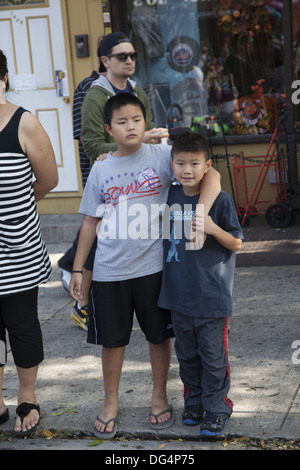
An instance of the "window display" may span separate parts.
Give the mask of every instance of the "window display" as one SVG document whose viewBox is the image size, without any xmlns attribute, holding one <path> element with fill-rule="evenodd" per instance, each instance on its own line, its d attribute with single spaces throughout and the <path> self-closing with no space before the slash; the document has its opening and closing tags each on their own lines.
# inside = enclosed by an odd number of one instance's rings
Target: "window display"
<svg viewBox="0 0 300 470">
<path fill-rule="evenodd" d="M 272 133 L 285 104 L 284 54 L 283 49 L 284 42 L 282 14 L 283 2 L 272 0 L 127 0 L 127 11 L 131 34 L 136 49 L 139 53 L 136 76 L 137 81 L 148 93 L 152 106 L 155 119 L 158 125 L 175 126 L 179 124 L 189 127 L 194 124 L 201 125 L 206 129 L 211 120 L 207 118 L 213 116 L 218 122 L 222 122 L 225 132 L 232 135 L 254 135 Z M 210 131 L 212 135 L 219 133 L 219 127 L 210 123 Z"/>
</svg>

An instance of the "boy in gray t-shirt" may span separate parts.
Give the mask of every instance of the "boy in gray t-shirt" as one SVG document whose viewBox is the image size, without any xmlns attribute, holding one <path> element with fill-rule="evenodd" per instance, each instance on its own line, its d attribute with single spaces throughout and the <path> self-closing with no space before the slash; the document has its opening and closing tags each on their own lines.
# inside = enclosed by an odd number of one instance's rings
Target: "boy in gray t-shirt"
<svg viewBox="0 0 300 470">
<path fill-rule="evenodd" d="M 97 232 L 98 239 L 94 265 L 89 314 L 88 342 L 103 345 L 102 359 L 105 394 L 104 407 L 94 424 L 93 431 L 96 437 L 106 439 L 114 436 L 117 428 L 118 389 L 125 347 L 129 342 L 134 312 L 149 344 L 150 357 L 153 374 L 152 410 L 150 414 L 150 427 L 157 429 L 168 427 L 174 422 L 174 413 L 167 399 L 166 387 L 170 360 L 172 330 L 169 311 L 159 308 L 157 304 L 161 283 L 163 257 L 160 221 L 163 204 L 167 203 L 168 191 L 174 175 L 169 163 L 171 147 L 165 144 L 151 145 L 142 143 L 145 130 L 145 114 L 143 104 L 132 94 L 122 93 L 113 97 L 107 102 L 104 113 L 107 130 L 119 145 L 117 151 L 108 155 L 106 159 L 93 165 L 84 192 L 80 209 L 85 216 L 81 229 L 70 286 L 70 293 L 78 301 L 81 295 L 81 270 Z M 206 188 L 202 193 L 202 202 L 208 211 L 220 191 L 219 174 L 213 169 L 206 179 Z"/>
</svg>

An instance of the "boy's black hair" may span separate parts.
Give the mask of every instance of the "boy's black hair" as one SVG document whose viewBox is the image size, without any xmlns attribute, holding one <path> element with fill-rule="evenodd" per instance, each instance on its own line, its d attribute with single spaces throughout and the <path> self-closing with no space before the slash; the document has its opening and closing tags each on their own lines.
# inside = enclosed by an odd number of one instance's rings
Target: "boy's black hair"
<svg viewBox="0 0 300 470">
<path fill-rule="evenodd" d="M 146 112 L 145 108 L 143 104 L 136 95 L 129 93 L 118 93 L 110 98 L 106 103 L 104 109 L 104 123 L 111 126 L 111 122 L 112 116 L 114 111 L 119 109 L 122 107 L 130 104 L 135 106 L 139 106 L 146 122 Z"/>
<path fill-rule="evenodd" d="M 171 155 L 173 160 L 175 154 L 180 152 L 203 153 L 206 161 L 209 159 L 209 147 L 207 142 L 205 138 L 198 134 L 196 134 L 190 131 L 186 131 L 175 138 L 173 143 L 171 151 Z"/>
</svg>

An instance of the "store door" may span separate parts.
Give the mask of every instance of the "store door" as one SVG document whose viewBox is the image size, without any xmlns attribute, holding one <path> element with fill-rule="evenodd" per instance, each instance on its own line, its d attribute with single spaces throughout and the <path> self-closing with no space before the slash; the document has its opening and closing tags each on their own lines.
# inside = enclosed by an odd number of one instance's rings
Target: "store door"
<svg viewBox="0 0 300 470">
<path fill-rule="evenodd" d="M 12 91 L 8 93 L 7 97 L 10 101 L 27 109 L 37 116 L 50 137 L 55 153 L 59 174 L 59 185 L 55 188 L 55 192 L 69 192 L 78 191 L 78 182 L 75 151 L 72 129 L 72 123 L 71 104 L 69 94 L 63 28 L 60 0 L 46 0 L 38 2 L 29 0 L 25 5 L 18 8 L 9 7 L 10 1 L 0 1 L 0 47 L 8 57 L 9 78 Z"/>
</svg>

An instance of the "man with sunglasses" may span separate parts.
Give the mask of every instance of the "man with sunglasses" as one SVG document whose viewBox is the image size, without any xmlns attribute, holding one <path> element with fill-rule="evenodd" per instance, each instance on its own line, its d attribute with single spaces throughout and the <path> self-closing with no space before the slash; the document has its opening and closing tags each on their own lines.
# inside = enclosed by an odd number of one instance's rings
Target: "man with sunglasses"
<svg viewBox="0 0 300 470">
<path fill-rule="evenodd" d="M 139 98 L 144 105 L 146 110 L 146 130 L 144 140 L 145 143 L 160 143 L 161 139 L 168 137 L 168 130 L 161 128 L 155 128 L 152 119 L 152 115 L 149 101 L 145 92 L 130 78 L 134 75 L 137 55 L 129 38 L 123 32 L 114 32 L 104 37 L 101 42 L 97 51 L 100 63 L 100 77 L 94 81 L 85 98 L 82 107 L 82 132 L 81 136 L 83 144 L 84 150 L 90 161 L 91 165 L 100 155 L 111 151 L 115 151 L 118 148 L 113 139 L 104 129 L 103 111 L 106 101 L 112 96 L 121 92 L 133 93 Z"/>
</svg>

